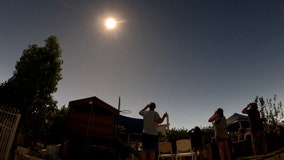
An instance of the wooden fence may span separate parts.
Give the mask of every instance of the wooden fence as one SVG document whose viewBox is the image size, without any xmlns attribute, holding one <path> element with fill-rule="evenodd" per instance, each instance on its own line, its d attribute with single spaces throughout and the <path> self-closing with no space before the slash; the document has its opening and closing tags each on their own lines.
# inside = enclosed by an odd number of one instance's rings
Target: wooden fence
<svg viewBox="0 0 284 160">
<path fill-rule="evenodd" d="M 21 115 L 17 109 L 13 108 L 9 108 L 4 106 L 0 106 L 0 159 L 3 160 L 8 160 L 13 142 L 17 128 Z"/>
</svg>

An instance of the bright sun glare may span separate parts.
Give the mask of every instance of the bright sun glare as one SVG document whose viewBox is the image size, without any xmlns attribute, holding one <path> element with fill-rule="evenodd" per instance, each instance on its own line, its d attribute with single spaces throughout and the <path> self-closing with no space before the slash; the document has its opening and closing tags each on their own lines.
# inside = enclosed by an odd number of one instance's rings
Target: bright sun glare
<svg viewBox="0 0 284 160">
<path fill-rule="evenodd" d="M 114 29 L 115 28 L 117 24 L 116 20 L 112 18 L 108 18 L 107 20 L 106 18 L 105 25 L 107 29 Z"/>
</svg>

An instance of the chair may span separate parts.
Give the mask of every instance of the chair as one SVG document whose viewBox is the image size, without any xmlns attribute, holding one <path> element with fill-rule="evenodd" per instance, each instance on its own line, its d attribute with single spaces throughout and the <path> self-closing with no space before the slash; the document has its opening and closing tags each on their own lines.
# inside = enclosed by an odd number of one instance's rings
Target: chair
<svg viewBox="0 0 284 160">
<path fill-rule="evenodd" d="M 193 160 L 194 155 L 191 144 L 191 140 L 189 139 L 180 139 L 182 140 L 177 140 L 176 143 L 176 151 L 177 153 L 175 154 L 176 160 L 179 158 L 181 160 L 182 157 L 192 157 L 192 160 Z"/>
<path fill-rule="evenodd" d="M 159 153 L 158 158 L 164 160 L 164 158 L 171 158 L 172 160 L 174 159 L 174 155 L 172 151 L 172 147 L 171 142 L 159 142 L 158 145 L 158 149 Z"/>
</svg>

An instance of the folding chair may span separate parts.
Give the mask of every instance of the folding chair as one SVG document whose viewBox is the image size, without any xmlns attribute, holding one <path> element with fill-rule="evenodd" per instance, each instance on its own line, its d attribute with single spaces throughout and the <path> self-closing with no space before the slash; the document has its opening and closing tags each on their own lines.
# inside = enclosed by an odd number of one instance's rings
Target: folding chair
<svg viewBox="0 0 284 160">
<path fill-rule="evenodd" d="M 181 160 L 182 157 L 192 157 L 192 160 L 193 160 L 194 155 L 191 144 L 191 140 L 189 139 L 180 139 L 182 140 L 177 140 L 176 143 L 176 147 L 177 151 L 176 151 L 177 153 L 175 154 L 176 160 L 179 158 Z"/>
<path fill-rule="evenodd" d="M 158 154 L 159 159 L 162 158 L 160 159 L 164 160 L 164 158 L 171 158 L 172 160 L 174 159 L 174 155 L 172 151 L 172 147 L 171 142 L 159 142 L 158 144 L 159 156 Z"/>
</svg>

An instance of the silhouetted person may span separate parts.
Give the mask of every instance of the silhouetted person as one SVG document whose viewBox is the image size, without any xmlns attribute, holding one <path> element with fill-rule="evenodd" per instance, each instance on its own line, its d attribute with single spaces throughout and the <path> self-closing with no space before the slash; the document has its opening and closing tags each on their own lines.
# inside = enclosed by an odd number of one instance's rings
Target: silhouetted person
<svg viewBox="0 0 284 160">
<path fill-rule="evenodd" d="M 263 150 L 263 153 L 267 153 L 267 149 L 266 138 L 263 124 L 264 118 L 263 120 L 260 116 L 260 113 L 258 109 L 257 103 L 249 103 L 242 111 L 242 113 L 247 114 L 248 114 L 249 119 L 251 128 L 251 133 L 252 147 L 254 155 L 260 154 L 258 153 L 259 146 L 261 146 Z"/>
<path fill-rule="evenodd" d="M 203 160 L 203 136 L 204 134 L 198 126 L 194 127 L 196 128 L 191 129 L 188 133 L 189 134 L 191 138 L 191 142 L 194 153 L 194 157 L 196 157 L 193 159 L 197 160 L 199 154 L 200 160 Z"/>
<path fill-rule="evenodd" d="M 158 124 L 162 123 L 167 116 L 168 116 L 167 113 L 164 113 L 163 117 L 161 118 L 158 112 L 154 111 L 156 107 L 155 103 L 152 102 L 145 107 L 138 113 L 142 116 L 143 116 L 144 121 L 143 128 L 143 140 L 142 138 L 143 147 L 141 155 L 141 159 L 144 160 L 146 160 L 149 153 L 150 157 L 150 160 L 155 160 L 156 155 L 155 154 L 158 150 L 158 129 L 157 131 Z M 146 109 L 150 108 L 149 109 L 149 110 Z"/>
<path fill-rule="evenodd" d="M 228 160 L 231 160 L 231 152 L 230 150 L 228 140 L 229 142 L 229 136 L 226 127 L 226 119 L 224 115 L 223 114 L 223 109 L 219 108 L 215 111 L 215 112 L 209 119 L 208 121 L 213 123 L 214 131 L 216 140 L 217 140 L 220 155 L 220 159 L 223 160 L 225 159 L 225 155 L 227 156 Z"/>
</svg>

